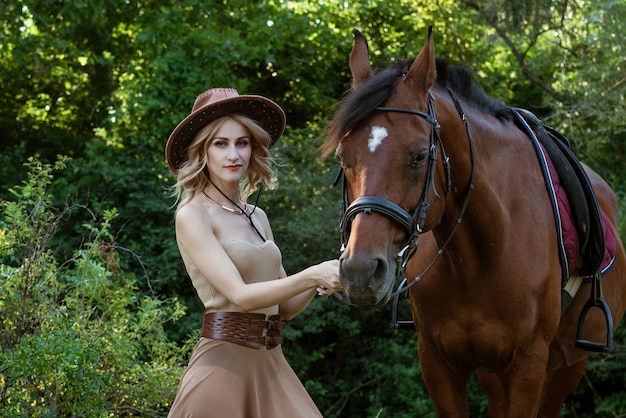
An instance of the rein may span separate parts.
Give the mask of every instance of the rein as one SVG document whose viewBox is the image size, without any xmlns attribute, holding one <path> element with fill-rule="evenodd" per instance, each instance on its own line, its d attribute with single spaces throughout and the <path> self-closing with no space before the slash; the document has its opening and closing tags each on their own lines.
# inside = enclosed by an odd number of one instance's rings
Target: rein
<svg viewBox="0 0 626 418">
<path fill-rule="evenodd" d="M 406 267 L 410 259 L 418 249 L 418 239 L 423 230 L 429 206 L 428 199 L 429 191 L 432 187 L 434 195 L 439 198 L 434 179 L 438 153 L 438 144 L 441 148 L 442 158 L 446 178 L 445 195 L 451 190 L 451 179 L 449 158 L 445 152 L 444 145 L 438 133 L 440 126 L 437 120 L 433 104 L 434 96 L 429 91 L 428 104 L 428 113 L 411 109 L 382 107 L 375 107 L 377 111 L 404 113 L 419 116 L 431 124 L 429 159 L 424 190 L 421 198 L 412 215 L 393 202 L 378 196 L 361 196 L 348 205 L 347 188 L 347 181 L 341 169 L 334 184 L 338 182 L 343 174 L 342 193 L 342 201 L 340 211 L 341 251 L 344 251 L 349 238 L 351 224 L 357 214 L 361 212 L 369 213 L 376 212 L 393 219 L 397 223 L 402 226 L 409 238 L 407 244 L 398 253 L 396 259 L 396 280 L 403 280 L 397 290 L 391 294 L 391 298 L 396 298 L 415 284 L 430 270 L 450 242 L 458 227 L 467 208 L 471 193 L 474 188 L 475 171 L 474 150 L 473 140 L 468 119 L 457 98 L 449 88 L 448 91 L 465 126 L 470 148 L 471 170 L 470 181 L 467 193 L 454 227 L 450 235 L 426 269 L 410 283 L 406 285 Z"/>
</svg>

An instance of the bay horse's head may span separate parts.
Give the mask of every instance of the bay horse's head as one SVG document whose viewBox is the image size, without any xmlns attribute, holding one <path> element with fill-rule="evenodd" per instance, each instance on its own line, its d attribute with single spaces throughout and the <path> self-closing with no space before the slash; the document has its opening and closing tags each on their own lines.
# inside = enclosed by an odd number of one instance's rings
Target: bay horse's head
<svg viewBox="0 0 626 418">
<path fill-rule="evenodd" d="M 430 29 L 427 40 L 416 60 L 397 63 L 375 75 L 370 65 L 368 45 L 362 34 L 355 30 L 355 41 L 350 57 L 350 67 L 353 78 L 353 91 L 344 100 L 329 127 L 327 139 L 322 149 L 323 157 L 335 150 L 344 174 L 344 212 L 341 223 L 344 251 L 341 257 L 340 278 L 345 290 L 346 302 L 361 306 L 375 306 L 385 304 L 389 299 L 397 277 L 416 248 L 418 235 L 434 221 L 429 213 L 440 211 L 443 204 L 438 197 L 435 179 L 443 170 L 437 167 L 438 125 L 434 111 L 434 97 L 431 92 L 437 76 L 434 45 Z"/>
</svg>

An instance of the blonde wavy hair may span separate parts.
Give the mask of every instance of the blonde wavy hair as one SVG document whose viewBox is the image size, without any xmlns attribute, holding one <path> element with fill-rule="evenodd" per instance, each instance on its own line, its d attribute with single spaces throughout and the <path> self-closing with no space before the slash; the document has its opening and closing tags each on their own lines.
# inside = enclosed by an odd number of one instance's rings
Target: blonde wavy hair
<svg viewBox="0 0 626 418">
<path fill-rule="evenodd" d="M 195 135 L 187 151 L 187 159 L 176 171 L 177 181 L 173 186 L 173 195 L 176 199 L 177 210 L 191 201 L 194 196 L 202 191 L 209 182 L 207 177 L 208 171 L 205 157 L 212 141 L 219 130 L 227 120 L 233 120 L 242 124 L 250 134 L 252 150 L 250 163 L 246 174 L 241 180 L 239 186 L 240 197 L 245 203 L 248 197 L 256 191 L 259 183 L 267 189 L 273 189 L 276 177 L 272 166 L 274 162 L 269 149 L 270 135 L 252 119 L 243 115 L 231 114 L 217 119 L 208 124 Z"/>
</svg>

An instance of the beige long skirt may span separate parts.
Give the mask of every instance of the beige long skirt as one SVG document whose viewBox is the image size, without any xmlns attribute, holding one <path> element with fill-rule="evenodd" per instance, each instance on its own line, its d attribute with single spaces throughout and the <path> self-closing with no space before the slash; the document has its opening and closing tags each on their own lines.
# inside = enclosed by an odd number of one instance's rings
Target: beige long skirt
<svg viewBox="0 0 626 418">
<path fill-rule="evenodd" d="M 200 338 L 193 351 L 189 364 L 180 381 L 176 398 L 168 416 L 170 418 L 208 418 L 212 417 L 231 418 L 320 418 L 321 414 L 292 369 L 287 362 L 280 346 L 268 350 L 264 347 L 257 349 L 250 348 L 227 342 L 204 338 Z"/>
</svg>

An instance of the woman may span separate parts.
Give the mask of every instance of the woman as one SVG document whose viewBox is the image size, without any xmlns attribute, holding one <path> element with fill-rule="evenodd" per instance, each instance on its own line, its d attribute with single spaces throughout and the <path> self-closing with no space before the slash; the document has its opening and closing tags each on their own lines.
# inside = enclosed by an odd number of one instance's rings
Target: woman
<svg viewBox="0 0 626 418">
<path fill-rule="evenodd" d="M 321 417 L 319 411 L 286 361 L 280 345 L 284 339 L 280 334 L 285 325 L 281 318 L 291 319 L 308 305 L 316 293 L 329 295 L 342 289 L 338 276 L 338 260 L 330 260 L 287 277 L 282 265 L 280 251 L 274 243 L 269 221 L 263 209 L 245 202 L 258 186 L 271 188 L 273 179 L 270 150 L 285 128 L 285 113 L 276 103 L 262 96 L 240 96 L 234 89 L 211 89 L 197 97 L 191 113 L 172 132 L 166 146 L 166 156 L 169 166 L 177 176 L 176 191 L 178 203 L 175 220 L 178 246 L 190 278 L 205 307 L 205 315 L 200 339 L 194 348 L 190 362 L 181 380 L 169 417 Z"/>
</svg>

